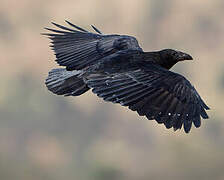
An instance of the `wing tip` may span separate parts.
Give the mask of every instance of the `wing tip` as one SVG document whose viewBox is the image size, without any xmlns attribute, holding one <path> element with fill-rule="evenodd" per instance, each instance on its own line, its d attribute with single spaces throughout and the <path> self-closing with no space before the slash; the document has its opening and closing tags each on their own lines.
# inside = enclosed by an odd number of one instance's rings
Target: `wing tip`
<svg viewBox="0 0 224 180">
<path fill-rule="evenodd" d="M 66 23 L 75 28 L 83 32 L 89 33 L 88 32 L 88 31 L 72 23 L 67 20 L 65 20 Z"/>
<path fill-rule="evenodd" d="M 101 34 L 103 33 L 97 28 L 93 25 L 90 26 L 98 33 Z"/>
</svg>

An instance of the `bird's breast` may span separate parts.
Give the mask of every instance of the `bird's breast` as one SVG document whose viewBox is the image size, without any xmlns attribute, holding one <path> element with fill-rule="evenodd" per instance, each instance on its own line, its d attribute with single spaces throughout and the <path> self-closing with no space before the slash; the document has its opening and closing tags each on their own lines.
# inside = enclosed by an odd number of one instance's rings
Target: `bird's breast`
<svg viewBox="0 0 224 180">
<path fill-rule="evenodd" d="M 134 62 L 132 57 L 108 57 L 104 58 L 99 61 L 91 67 L 92 72 L 98 72 L 103 73 L 101 72 L 110 73 L 119 73 L 128 71 L 135 70 L 137 66 L 135 62 Z"/>
</svg>

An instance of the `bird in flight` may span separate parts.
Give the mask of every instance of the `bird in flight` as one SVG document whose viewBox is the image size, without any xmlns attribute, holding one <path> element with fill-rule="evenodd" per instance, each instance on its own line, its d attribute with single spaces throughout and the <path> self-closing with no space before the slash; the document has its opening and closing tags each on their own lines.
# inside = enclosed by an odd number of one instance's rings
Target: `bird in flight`
<svg viewBox="0 0 224 180">
<path fill-rule="evenodd" d="M 109 35 L 102 34 L 96 27 L 92 26 L 95 32 L 90 32 L 67 21 L 66 22 L 70 28 L 53 23 L 60 30 L 45 28 L 51 33 L 42 33 L 51 39 L 51 46 L 55 53 L 57 63 L 66 68 L 51 69 L 45 83 L 49 91 L 53 92 L 54 94 L 68 96 L 78 96 L 86 92 L 91 89 L 97 96 L 111 102 L 120 104 L 127 107 L 133 111 L 137 111 L 140 116 L 145 116 L 150 120 L 156 120 L 159 124 L 164 124 L 166 128 L 173 128 L 175 130 L 183 128 L 187 134 L 190 130 L 193 123 L 196 128 L 201 127 L 201 118 L 205 119 L 209 118 L 206 112 L 209 108 L 204 102 L 196 90 L 186 78 L 169 70 L 172 67 L 179 61 L 190 60 L 194 59 L 189 55 L 180 51 L 170 49 L 166 49 L 158 51 L 148 52 L 143 51 L 135 37 L 115 34 Z"/>
</svg>

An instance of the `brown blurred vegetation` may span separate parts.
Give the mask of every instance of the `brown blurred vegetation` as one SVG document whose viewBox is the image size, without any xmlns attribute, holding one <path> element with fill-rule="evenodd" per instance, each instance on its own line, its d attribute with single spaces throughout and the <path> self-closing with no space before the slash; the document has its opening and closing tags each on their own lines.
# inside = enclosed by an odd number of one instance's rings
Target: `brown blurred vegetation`
<svg viewBox="0 0 224 180">
<path fill-rule="evenodd" d="M 184 180 L 195 179 L 199 180 L 224 179 L 224 120 L 223 102 L 224 96 L 224 63 L 223 59 L 224 39 L 224 0 L 192 0 L 184 1 L 174 0 L 170 1 L 154 0 L 115 0 L 111 1 L 99 0 L 69 0 L 65 1 L 53 0 L 44 1 L 24 0 L 17 1 L 9 0 L 1 0 L 0 13 L 0 135 L 0 179 L 37 180 L 81 179 L 86 180 L 118 180 L 179 179 Z M 200 129 L 193 128 L 190 134 L 186 135 L 181 131 L 174 132 L 153 121 L 149 121 L 126 108 L 104 102 L 90 92 L 80 97 L 59 97 L 48 92 L 44 85 L 44 80 L 49 70 L 56 66 L 54 54 L 48 46 L 50 41 L 40 35 L 44 31 L 42 27 L 50 26 L 50 20 L 62 24 L 64 18 L 86 28 L 91 28 L 87 25 L 93 24 L 105 33 L 114 33 L 135 35 L 145 50 L 156 50 L 164 48 L 172 48 L 190 52 L 196 61 L 179 63 L 173 70 L 185 75 L 195 86 L 211 109 L 209 113 L 210 119 L 203 122 Z"/>
</svg>

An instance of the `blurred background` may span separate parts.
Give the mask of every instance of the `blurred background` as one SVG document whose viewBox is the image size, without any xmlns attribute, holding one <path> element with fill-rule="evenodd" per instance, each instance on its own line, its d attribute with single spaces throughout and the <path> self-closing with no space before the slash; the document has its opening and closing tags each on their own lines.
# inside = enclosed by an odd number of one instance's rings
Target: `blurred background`
<svg viewBox="0 0 224 180">
<path fill-rule="evenodd" d="M 224 180 L 224 101 L 224 50 L 224 0 L 191 0 L 185 1 L 173 0 L 169 1 L 157 0 L 114 0 L 110 1 L 100 0 L 70 0 L 64 1 L 54 0 L 22 0 L 18 1 L 8 0 L 1 0 L 0 13 L 0 154 L 0 179 L 9 180 L 55 180 L 68 179 L 91 180 L 146 180 L 151 179 L 158 180 L 162 179 L 183 180 L 195 179 L 212 180 Z M 90 30 L 89 24 L 93 24 L 106 34 L 114 33 L 134 35 L 146 51 L 172 48 L 188 52 L 194 57 L 194 61 L 179 63 L 172 70 L 180 73 L 190 80 L 211 109 L 208 113 L 211 119 L 202 121 L 202 127 L 198 129 L 192 128 L 190 134 L 186 134 L 181 130 L 174 133 L 172 129 L 168 130 L 154 121 L 149 121 L 124 107 L 105 102 L 89 92 L 79 97 L 62 97 L 54 95 L 46 89 L 44 82 L 49 70 L 56 67 L 54 54 L 49 47 L 49 40 L 39 34 L 45 32 L 44 27 L 54 27 L 49 23 L 53 21 L 63 25 L 65 19 Z"/>
</svg>

